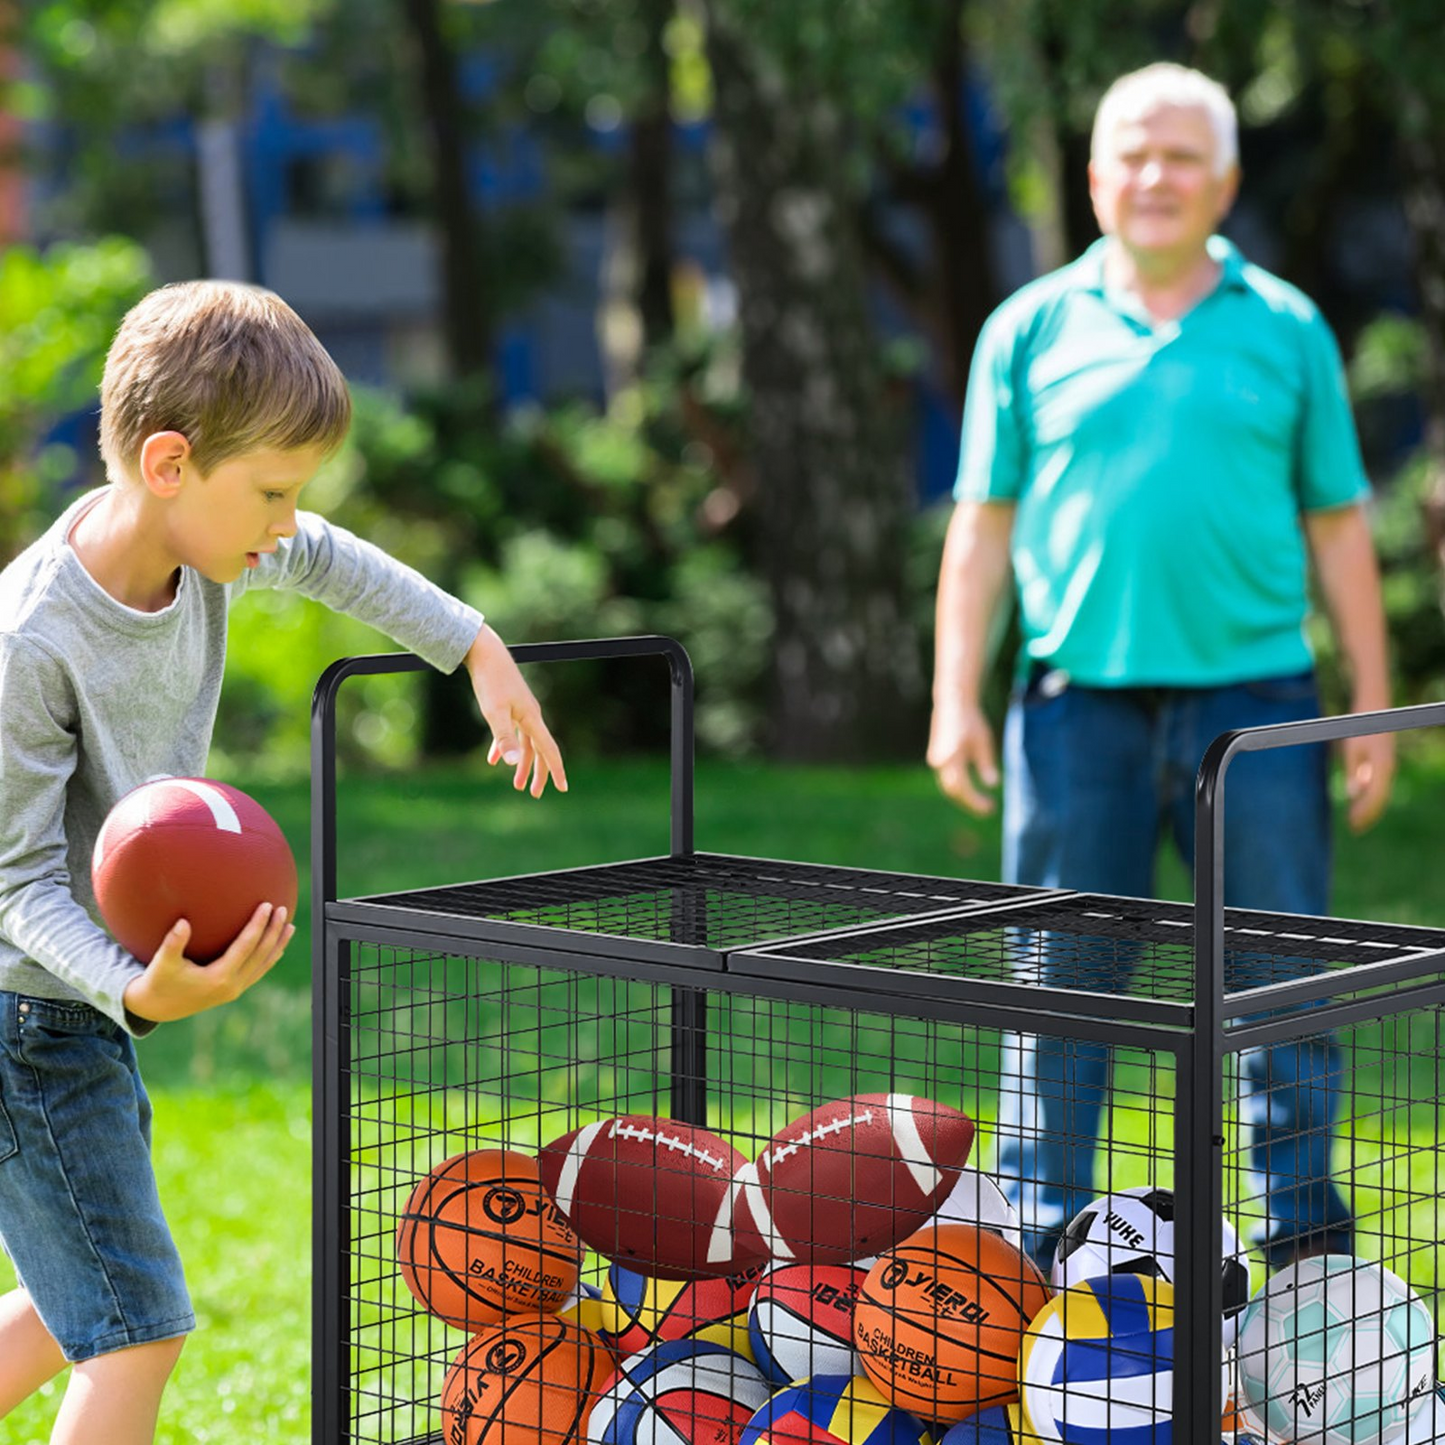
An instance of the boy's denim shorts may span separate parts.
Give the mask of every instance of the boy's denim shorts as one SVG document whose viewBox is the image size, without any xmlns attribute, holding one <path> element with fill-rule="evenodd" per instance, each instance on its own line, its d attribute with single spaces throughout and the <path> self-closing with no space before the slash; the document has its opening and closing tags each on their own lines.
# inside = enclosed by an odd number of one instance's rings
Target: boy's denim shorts
<svg viewBox="0 0 1445 1445">
<path fill-rule="evenodd" d="M 69 1361 L 77 1362 L 127 1347 L 186 1334 L 196 1326 L 180 1260 L 161 1208 L 150 1156 L 151 1107 L 137 1067 L 133 1040 L 118 1024 L 85 1003 L 37 999 L 0 990 L 0 1240 L 40 1318 Z"/>
</svg>

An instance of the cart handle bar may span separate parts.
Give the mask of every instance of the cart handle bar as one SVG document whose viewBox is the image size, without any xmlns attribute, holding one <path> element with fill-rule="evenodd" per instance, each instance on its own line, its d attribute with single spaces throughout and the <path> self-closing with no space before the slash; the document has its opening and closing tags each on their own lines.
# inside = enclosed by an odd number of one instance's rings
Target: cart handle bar
<svg viewBox="0 0 1445 1445">
<path fill-rule="evenodd" d="M 1196 978 L 1195 1000 L 1202 1025 L 1214 1031 L 1222 1014 L 1224 982 L 1224 784 L 1226 771 L 1236 754 L 1435 726 L 1445 726 L 1445 702 L 1270 725 L 1226 732 L 1214 740 L 1204 754 L 1196 781 L 1194 911 Z"/>
<path fill-rule="evenodd" d="M 662 655 L 668 661 L 671 690 L 670 749 L 670 845 L 672 856 L 690 856 L 694 850 L 694 676 L 690 658 L 680 642 L 666 636 L 637 636 L 620 638 L 521 644 L 508 649 L 517 663 L 560 662 Z M 330 665 L 320 676 L 313 697 L 311 730 L 313 895 L 318 907 L 337 899 L 336 825 L 336 702 L 342 684 L 352 677 L 423 671 L 430 665 L 410 652 L 345 657 Z"/>
</svg>

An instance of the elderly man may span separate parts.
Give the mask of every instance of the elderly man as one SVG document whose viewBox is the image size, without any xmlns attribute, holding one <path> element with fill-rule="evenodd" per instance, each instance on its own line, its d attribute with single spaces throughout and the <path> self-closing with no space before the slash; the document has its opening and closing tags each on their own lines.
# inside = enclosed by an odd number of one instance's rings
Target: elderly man
<svg viewBox="0 0 1445 1445">
<path fill-rule="evenodd" d="M 1317 716 L 1318 704 L 1305 624 L 1309 556 L 1349 670 L 1355 711 L 1388 706 L 1388 678 L 1377 569 L 1362 502 L 1368 493 L 1334 339 L 1311 301 L 1251 263 L 1214 231 L 1234 201 L 1238 180 L 1235 110 L 1223 88 L 1197 72 L 1161 63 L 1119 79 L 1100 102 L 1093 133 L 1089 188 L 1102 236 L 1079 260 L 1020 289 L 985 324 L 969 381 L 958 486 L 939 582 L 934 710 L 928 757 L 944 792 L 971 812 L 989 813 L 997 777 L 993 737 L 978 702 L 991 624 L 1013 575 L 1024 643 L 1004 736 L 1004 877 L 1013 882 L 1149 897 L 1161 829 L 1192 863 L 1193 780 L 1208 742 L 1230 729 Z M 1329 1136 L 1339 1058 L 1327 1039 L 1243 1056 L 1244 1116 L 1254 1127 L 1252 1188 L 1264 1214 L 1261 1240 L 1274 1263 L 1351 1242 L 1351 1211 L 1329 1180 Z M 1046 1259 L 1066 1221 L 1094 1195 L 1095 1138 L 1108 1084 L 1107 1052 L 1078 1042 L 1023 1038 L 1005 1068 L 998 1169 L 1022 1209 L 1030 1250 Z M 1326 754 L 1301 747 L 1244 757 L 1230 770 L 1225 895 L 1228 906 L 1311 914 L 1328 913 L 1330 860 Z M 1394 766 L 1390 737 L 1353 739 L 1343 752 L 1352 827 L 1367 828 L 1386 804 Z M 1067 978 L 1087 988 L 1087 960 L 1073 959 Z M 1042 941 L 1045 974 L 1066 978 Z"/>
</svg>

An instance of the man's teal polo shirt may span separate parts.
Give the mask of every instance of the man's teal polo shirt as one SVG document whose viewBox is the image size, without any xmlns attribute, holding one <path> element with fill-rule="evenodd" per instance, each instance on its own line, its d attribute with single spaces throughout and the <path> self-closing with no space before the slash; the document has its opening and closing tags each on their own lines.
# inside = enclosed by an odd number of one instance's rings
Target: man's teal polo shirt
<svg viewBox="0 0 1445 1445">
<path fill-rule="evenodd" d="M 1153 324 L 1134 300 L 1105 286 L 1102 239 L 1073 263 L 1024 287 L 994 312 L 981 334 L 969 382 L 956 498 L 1016 502 L 1012 548 L 1026 658 L 1058 667 L 1083 684 L 1212 686 L 1304 671 L 1312 661 L 1303 626 L 1307 610 L 1307 554 L 1299 513 L 1356 503 L 1368 493 L 1336 342 L 1316 307 L 1295 288 L 1248 262 L 1222 237 L 1212 237 L 1208 248 L 1223 269 L 1216 289 L 1176 322 Z"/>
</svg>

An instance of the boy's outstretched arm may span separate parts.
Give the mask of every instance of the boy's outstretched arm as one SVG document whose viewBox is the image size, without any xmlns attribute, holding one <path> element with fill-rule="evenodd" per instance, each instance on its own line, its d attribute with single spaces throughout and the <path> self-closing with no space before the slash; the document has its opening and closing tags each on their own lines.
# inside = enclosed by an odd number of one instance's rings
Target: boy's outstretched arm
<svg viewBox="0 0 1445 1445">
<path fill-rule="evenodd" d="M 559 791 L 568 789 L 561 758 L 536 700 L 503 642 L 475 609 L 437 588 L 419 573 L 341 527 L 308 512 L 297 511 L 292 532 L 281 539 L 275 552 L 262 555 L 229 589 L 232 598 L 255 587 L 291 589 L 375 627 L 447 674 L 464 661 L 483 716 L 494 736 L 488 761 L 515 767 L 514 786 L 521 791 L 531 773 L 531 794 L 540 798 L 550 775 Z"/>
<path fill-rule="evenodd" d="M 487 758 L 492 765 L 500 761 L 515 768 L 513 787 L 521 790 L 531 772 L 531 796 L 541 797 L 550 775 L 559 792 L 566 792 L 568 787 L 560 752 L 542 716 L 541 709 L 505 644 L 490 627 L 484 623 L 464 659 L 481 712 L 494 736 Z"/>
</svg>

